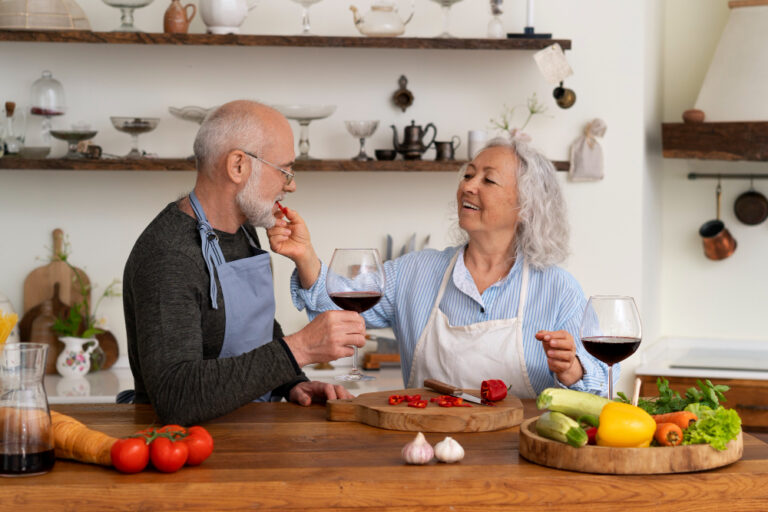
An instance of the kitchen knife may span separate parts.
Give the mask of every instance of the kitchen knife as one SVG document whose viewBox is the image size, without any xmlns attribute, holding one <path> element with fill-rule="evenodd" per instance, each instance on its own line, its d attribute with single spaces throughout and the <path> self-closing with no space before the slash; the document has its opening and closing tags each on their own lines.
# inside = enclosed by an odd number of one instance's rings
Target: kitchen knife
<svg viewBox="0 0 768 512">
<path fill-rule="evenodd" d="M 392 259 L 393 244 L 393 240 L 391 235 L 387 233 L 386 240 L 386 248 L 385 261 L 388 261 Z"/>
<path fill-rule="evenodd" d="M 425 387 L 443 394 L 447 394 L 475 403 L 488 406 L 480 397 L 466 393 L 463 389 L 455 387 L 433 379 L 425 379 L 424 384 Z"/>
</svg>

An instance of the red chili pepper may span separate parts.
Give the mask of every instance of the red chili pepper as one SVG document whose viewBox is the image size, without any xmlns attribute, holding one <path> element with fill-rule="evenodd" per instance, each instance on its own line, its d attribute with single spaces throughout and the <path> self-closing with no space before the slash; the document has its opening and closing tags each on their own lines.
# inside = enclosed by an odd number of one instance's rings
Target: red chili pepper
<svg viewBox="0 0 768 512">
<path fill-rule="evenodd" d="M 471 404 L 467 403 L 463 403 L 459 404 L 454 404 L 455 407 L 474 407 Z"/>
<path fill-rule="evenodd" d="M 588 444 L 591 445 L 596 445 L 596 435 L 598 428 L 596 427 L 591 427 L 587 429 L 586 428 L 586 432 L 588 437 Z"/>
<path fill-rule="evenodd" d="M 276 203 L 278 207 L 285 217 L 286 215 L 287 217 L 287 208 L 283 207 L 280 203 L 279 201 Z"/>
<path fill-rule="evenodd" d="M 427 400 L 416 400 L 408 402 L 408 407 L 421 408 L 426 408 L 428 404 Z"/>
<path fill-rule="evenodd" d="M 491 401 L 499 401 L 504 399 L 507 394 L 507 387 L 502 380 L 496 379 L 489 380 L 486 380 L 481 383 L 481 397 L 486 400 Z"/>
<path fill-rule="evenodd" d="M 396 405 L 402 402 L 404 398 L 403 396 L 399 395 L 391 395 L 388 399 L 388 403 L 391 405 Z"/>
<path fill-rule="evenodd" d="M 448 400 L 440 400 L 437 404 L 441 407 L 453 407 L 454 405 L 454 403 Z"/>
<path fill-rule="evenodd" d="M 432 397 L 431 399 L 430 397 L 430 402 L 440 402 L 442 399 L 442 397 Z"/>
<path fill-rule="evenodd" d="M 417 395 L 405 395 L 404 398 L 405 401 L 408 402 L 418 401 L 421 400 L 421 395 L 419 394 L 415 394 Z"/>
</svg>

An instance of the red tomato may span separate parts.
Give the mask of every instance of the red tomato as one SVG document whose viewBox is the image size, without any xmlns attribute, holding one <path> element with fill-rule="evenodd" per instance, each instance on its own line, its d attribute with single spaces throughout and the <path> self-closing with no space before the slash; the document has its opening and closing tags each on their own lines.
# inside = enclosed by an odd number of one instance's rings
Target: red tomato
<svg viewBox="0 0 768 512">
<path fill-rule="evenodd" d="M 186 429 L 179 425 L 175 424 L 169 424 L 155 430 L 158 432 L 163 433 L 173 433 L 186 434 Z"/>
<path fill-rule="evenodd" d="M 120 439 L 115 442 L 111 449 L 111 460 L 116 469 L 124 473 L 136 473 L 141 471 L 147 466 L 149 459 L 149 449 L 144 438 L 139 437 L 137 438 L 130 438 Z"/>
<path fill-rule="evenodd" d="M 179 470 L 187 461 L 189 451 L 186 443 L 182 441 L 173 441 L 165 437 L 157 437 L 150 445 L 150 458 L 154 467 L 160 471 L 170 473 Z"/>
<path fill-rule="evenodd" d="M 184 440 L 188 447 L 189 453 L 187 460 L 187 465 L 199 465 L 210 456 L 213 450 L 214 444 L 212 436 L 202 426 L 191 426 L 187 431 L 187 436 Z"/>
</svg>

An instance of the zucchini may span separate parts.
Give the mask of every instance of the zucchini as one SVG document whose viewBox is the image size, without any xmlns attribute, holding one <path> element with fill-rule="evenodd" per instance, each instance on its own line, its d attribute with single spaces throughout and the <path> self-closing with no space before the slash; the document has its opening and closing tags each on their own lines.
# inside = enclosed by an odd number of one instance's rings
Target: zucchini
<svg viewBox="0 0 768 512">
<path fill-rule="evenodd" d="M 537 419 L 536 424 L 536 432 L 541 436 L 550 439 L 566 443 L 574 447 L 578 448 L 587 444 L 588 440 L 588 436 L 576 421 L 562 413 L 556 412 L 546 412 Z"/>
<path fill-rule="evenodd" d="M 591 415 L 599 418 L 601 410 L 611 400 L 590 393 L 560 388 L 547 388 L 538 395 L 536 402 L 538 409 L 547 409 L 565 414 L 574 419 L 578 418 L 584 415 Z"/>
</svg>

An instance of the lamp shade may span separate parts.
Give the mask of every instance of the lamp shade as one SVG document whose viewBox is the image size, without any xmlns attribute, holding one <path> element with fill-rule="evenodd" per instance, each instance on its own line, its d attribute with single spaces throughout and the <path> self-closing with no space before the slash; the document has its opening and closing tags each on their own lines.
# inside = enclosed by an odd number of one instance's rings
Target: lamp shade
<svg viewBox="0 0 768 512">
<path fill-rule="evenodd" d="M 765 100 L 765 88 L 768 81 L 768 0 L 740 0 L 729 2 L 730 12 L 729 18 L 718 45 L 695 104 L 695 108 L 704 111 L 707 121 L 716 122 L 739 121 L 768 121 L 768 104 Z"/>
<path fill-rule="evenodd" d="M 81 7 L 73 0 L 0 0 L 0 28 L 7 29 L 56 30 L 91 30 L 90 24 Z"/>
</svg>

